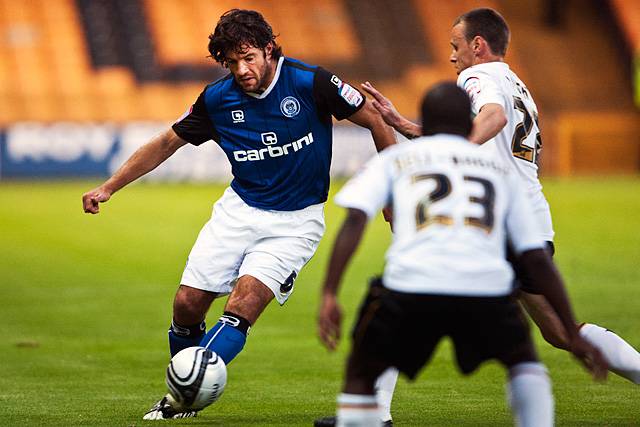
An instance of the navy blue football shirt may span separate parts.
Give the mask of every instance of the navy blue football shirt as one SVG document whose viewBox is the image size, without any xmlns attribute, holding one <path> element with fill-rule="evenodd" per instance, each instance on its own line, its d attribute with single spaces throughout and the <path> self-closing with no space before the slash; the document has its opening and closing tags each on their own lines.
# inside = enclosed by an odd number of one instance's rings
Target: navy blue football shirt
<svg viewBox="0 0 640 427">
<path fill-rule="evenodd" d="M 329 188 L 329 173 L 332 151 L 332 116 L 339 120 L 349 117 L 365 105 L 365 99 L 360 92 L 323 68 L 307 65 L 295 59 L 281 57 L 278 62 L 272 83 L 262 94 L 245 93 L 230 74 L 207 86 L 198 98 L 188 114 L 173 125 L 173 129 L 181 138 L 194 145 L 199 145 L 211 139 L 217 142 L 224 151 L 232 166 L 233 180 L 230 187 L 249 205 L 261 209 L 286 211 L 295 210 L 326 201 Z"/>
</svg>

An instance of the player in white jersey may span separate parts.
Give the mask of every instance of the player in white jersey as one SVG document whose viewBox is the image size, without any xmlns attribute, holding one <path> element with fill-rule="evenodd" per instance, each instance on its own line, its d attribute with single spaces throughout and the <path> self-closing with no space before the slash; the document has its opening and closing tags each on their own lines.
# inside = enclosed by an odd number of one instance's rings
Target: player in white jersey
<svg viewBox="0 0 640 427">
<path fill-rule="evenodd" d="M 522 179 L 522 191 L 528 195 L 531 206 L 531 213 L 537 220 L 541 238 L 547 241 L 549 249 L 553 255 L 553 231 L 549 207 L 542 193 L 538 175 L 537 161 L 542 146 L 537 119 L 537 108 L 528 89 L 504 61 L 510 34 L 507 24 L 495 10 L 482 8 L 473 10 L 460 16 L 454 23 L 451 33 L 452 52 L 450 59 L 459 75 L 458 84 L 466 90 L 472 102 L 472 110 L 475 115 L 470 140 L 489 149 L 496 150 L 502 160 L 509 163 Z M 580 326 L 580 333 L 600 349 L 607 359 L 611 370 L 635 383 L 640 385 L 640 353 L 615 333 L 596 325 L 585 323 Z M 520 299 L 548 342 L 556 347 L 567 350 L 568 344 L 566 332 L 543 296 L 534 292 L 529 288 L 526 277 L 518 277 L 521 284 Z M 421 127 L 401 116 L 390 101 L 367 82 L 362 87 L 375 98 L 374 104 L 381 112 L 386 121 L 401 133 L 410 138 L 421 135 Z"/>
<path fill-rule="evenodd" d="M 388 148 L 369 162 L 362 172 L 346 184 L 336 197 L 338 204 L 350 210 L 336 240 L 323 288 L 319 322 L 320 338 L 332 350 L 340 335 L 340 311 L 336 296 L 342 274 L 360 239 L 367 221 L 389 203 L 393 204 L 394 220 L 393 243 L 387 253 L 383 278 L 373 282 L 353 332 L 353 347 L 348 361 L 345 386 L 338 400 L 338 425 L 358 426 L 381 425 L 374 390 L 375 379 L 392 365 L 413 379 L 428 360 L 442 336 L 450 336 L 456 350 L 457 363 L 464 374 L 472 373 L 484 360 L 497 359 L 509 370 L 509 399 L 518 426 L 553 426 L 553 400 L 547 371 L 537 358 L 526 322 L 512 294 L 514 273 L 505 256 L 508 239 L 522 269 L 532 276 L 532 285 L 547 298 L 566 330 L 572 351 L 578 358 L 592 362 L 597 375 L 606 375 L 606 363 L 599 351 L 580 336 L 561 280 L 547 252 L 534 218 L 528 215 L 530 207 L 515 171 L 493 154 L 466 140 L 471 128 L 469 97 L 453 83 L 443 83 L 429 92 L 422 103 L 423 137 L 411 144 L 402 144 Z"/>
<path fill-rule="evenodd" d="M 472 101 L 472 111 L 475 116 L 470 141 L 481 145 L 486 150 L 496 150 L 502 160 L 516 170 L 522 179 L 521 188 L 528 196 L 531 207 L 530 214 L 536 218 L 540 235 L 546 242 L 551 255 L 554 251 L 553 240 L 554 234 L 549 206 L 541 190 L 537 162 L 542 147 L 538 123 L 538 110 L 527 88 L 504 61 L 510 34 L 507 24 L 499 14 L 491 9 L 482 8 L 473 10 L 460 16 L 453 25 L 451 35 L 452 52 L 450 59 L 459 75 L 458 84 L 466 90 Z M 608 329 L 593 324 L 583 323 L 580 328 L 580 333 L 601 350 L 607 359 L 611 370 L 636 384 L 640 384 L 640 354 L 622 338 Z M 544 338 L 552 345 L 569 351 L 568 337 L 564 328 L 545 298 L 529 287 L 526 278 L 518 275 L 521 285 L 520 300 L 540 329 Z M 390 101 L 368 82 L 361 85 L 364 90 L 374 97 L 373 104 L 382 114 L 386 122 L 411 140 L 421 135 L 421 126 L 401 116 Z M 392 367 L 379 378 L 377 391 L 383 419 L 392 426 L 390 408 L 398 373 Z M 314 425 L 318 427 L 330 427 L 335 425 L 335 416 L 317 419 Z"/>
</svg>

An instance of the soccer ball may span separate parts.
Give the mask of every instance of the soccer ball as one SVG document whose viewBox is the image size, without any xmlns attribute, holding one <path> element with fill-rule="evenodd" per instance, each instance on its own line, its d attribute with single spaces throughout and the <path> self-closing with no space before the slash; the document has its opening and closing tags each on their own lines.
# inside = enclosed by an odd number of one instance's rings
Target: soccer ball
<svg viewBox="0 0 640 427">
<path fill-rule="evenodd" d="M 174 406 L 180 410 L 200 410 L 216 401 L 223 393 L 227 378 L 227 372 L 225 363 L 217 354 L 203 347 L 189 347 L 176 354 L 172 359 L 167 369 L 166 382 L 171 396 L 174 400 Z"/>
</svg>

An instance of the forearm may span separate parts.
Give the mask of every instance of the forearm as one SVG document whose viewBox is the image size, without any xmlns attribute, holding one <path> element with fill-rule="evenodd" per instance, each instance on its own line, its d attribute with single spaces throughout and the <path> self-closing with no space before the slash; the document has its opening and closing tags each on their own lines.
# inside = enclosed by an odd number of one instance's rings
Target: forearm
<svg viewBox="0 0 640 427">
<path fill-rule="evenodd" d="M 102 186 L 112 194 L 144 175 L 150 172 L 167 159 L 183 144 L 172 130 L 155 136 L 149 142 L 138 149 L 125 162 Z"/>
<path fill-rule="evenodd" d="M 334 243 L 332 254 L 322 290 L 323 294 L 337 295 L 342 276 L 361 239 L 367 220 L 366 214 L 360 210 L 350 209 L 349 215 L 343 224 Z"/>
<path fill-rule="evenodd" d="M 559 273 L 549 255 L 542 249 L 538 250 L 530 251 L 523 255 L 520 264 L 535 285 L 537 290 L 544 296 L 557 314 L 569 336 L 571 340 L 578 332 L 575 319 L 564 284 Z"/>
<path fill-rule="evenodd" d="M 396 143 L 396 137 L 393 130 L 390 126 L 386 125 L 383 120 L 381 120 L 371 127 L 370 130 L 378 153 L 387 147 Z"/>
<path fill-rule="evenodd" d="M 482 108 L 478 115 L 473 119 L 473 128 L 469 140 L 472 142 L 480 145 L 495 137 L 504 127 L 508 123 L 502 107 L 497 104 L 488 104 Z"/>
<path fill-rule="evenodd" d="M 349 117 L 349 121 L 362 127 L 369 129 L 372 135 L 377 151 L 379 152 L 387 147 L 396 143 L 396 139 L 394 131 L 390 126 L 386 124 L 379 112 L 375 108 L 370 101 L 366 101 L 365 105 L 360 110 Z"/>
<path fill-rule="evenodd" d="M 422 136 L 422 126 L 419 125 L 401 116 L 400 116 L 399 120 L 393 125 L 394 129 L 408 139 L 413 139 Z"/>
</svg>

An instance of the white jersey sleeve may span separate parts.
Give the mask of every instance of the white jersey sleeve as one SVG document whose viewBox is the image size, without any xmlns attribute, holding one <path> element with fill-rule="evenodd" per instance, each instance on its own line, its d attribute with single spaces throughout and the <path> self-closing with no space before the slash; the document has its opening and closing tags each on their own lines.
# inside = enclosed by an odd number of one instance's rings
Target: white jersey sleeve
<svg viewBox="0 0 640 427">
<path fill-rule="evenodd" d="M 509 199 L 507 209 L 505 216 L 507 237 L 516 253 L 519 254 L 529 250 L 544 248 L 546 243 L 542 238 L 538 223 L 535 217 L 532 213 L 531 203 L 523 190 L 523 181 L 515 174 L 510 174 L 506 179 L 508 187 Z"/>
<path fill-rule="evenodd" d="M 373 157 L 357 175 L 350 179 L 334 198 L 335 203 L 345 208 L 352 208 L 364 211 L 370 219 L 390 202 L 392 183 L 390 174 L 385 159 L 384 152 Z"/>
<path fill-rule="evenodd" d="M 483 106 L 491 103 L 500 105 L 506 110 L 507 106 L 502 92 L 497 82 L 488 72 L 473 67 L 465 70 L 459 75 L 457 82 L 458 86 L 465 90 L 470 97 L 472 108 L 472 112 L 477 115 Z"/>
</svg>

